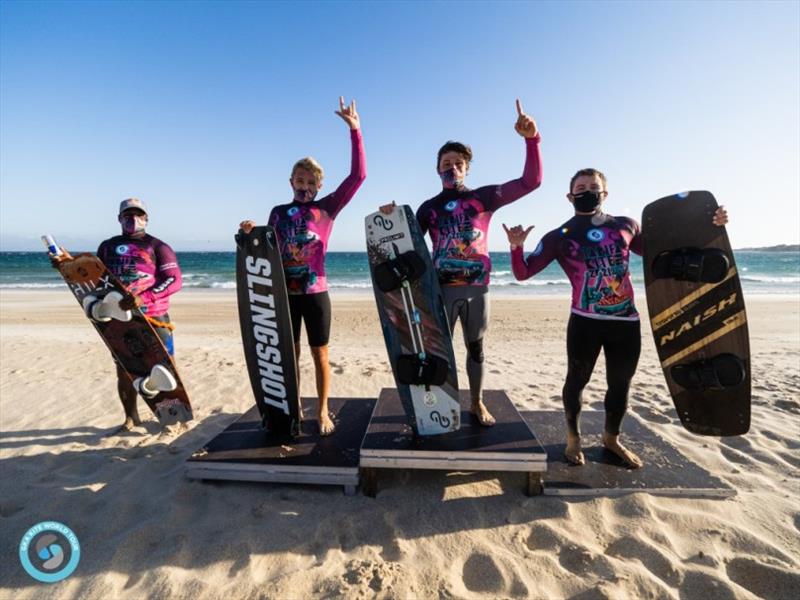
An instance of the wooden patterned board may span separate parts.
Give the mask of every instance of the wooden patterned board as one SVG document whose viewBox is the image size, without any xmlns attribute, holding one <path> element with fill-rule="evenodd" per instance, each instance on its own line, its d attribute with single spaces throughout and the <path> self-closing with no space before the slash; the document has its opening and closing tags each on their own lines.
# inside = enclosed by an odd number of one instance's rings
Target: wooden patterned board
<svg viewBox="0 0 800 600">
<path fill-rule="evenodd" d="M 170 371 L 177 383 L 177 388 L 168 392 L 161 392 L 153 398 L 142 397 L 163 426 L 186 421 L 193 419 L 192 409 L 188 396 L 173 361 L 156 332 L 140 310 L 136 308 L 131 311 L 132 317 L 130 321 L 111 320 L 107 322 L 90 321 L 98 332 L 116 360 L 132 379 L 148 376 L 154 366 L 161 365 Z M 98 257 L 90 254 L 82 254 L 59 264 L 59 271 L 79 304 L 90 294 L 102 298 L 110 292 L 117 292 L 123 297 L 131 297 L 126 289 L 113 275 Z"/>
<path fill-rule="evenodd" d="M 747 432 L 750 424 L 751 371 L 747 319 L 738 272 L 725 228 L 713 225 L 712 217 L 719 205 L 709 191 L 695 191 L 665 197 L 646 206 L 642 214 L 643 260 L 648 307 L 655 344 L 668 386 L 681 422 L 687 430 L 701 435 L 724 436 L 739 435 Z M 679 280 L 671 277 L 657 277 L 654 269 L 656 258 L 664 252 L 683 248 L 722 250 L 729 263 L 721 281 L 711 282 Z M 702 364 L 708 365 L 718 357 L 726 357 L 741 363 L 741 377 L 735 385 L 709 385 L 707 368 L 701 387 L 681 385 L 675 375 L 690 368 L 700 373 Z"/>
</svg>

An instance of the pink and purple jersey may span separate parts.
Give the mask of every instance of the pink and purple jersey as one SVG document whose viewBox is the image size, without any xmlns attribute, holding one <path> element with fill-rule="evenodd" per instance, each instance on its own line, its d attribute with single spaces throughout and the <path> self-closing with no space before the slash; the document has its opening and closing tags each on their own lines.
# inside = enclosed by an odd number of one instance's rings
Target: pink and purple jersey
<svg viewBox="0 0 800 600">
<path fill-rule="evenodd" d="M 526 159 L 522 177 L 500 185 L 490 185 L 473 190 L 463 187 L 443 190 L 440 194 L 422 204 L 415 214 L 423 234 L 429 231 L 433 246 L 433 264 L 442 285 L 457 286 L 469 285 L 484 286 L 489 284 L 491 265 L 488 248 L 488 230 L 494 211 L 518 199 L 539 187 L 542 179 L 541 160 L 539 145 L 540 139 L 538 135 L 534 138 L 526 139 Z"/>
<path fill-rule="evenodd" d="M 634 304 L 634 295 L 629 272 L 629 257 L 631 251 L 641 256 L 642 246 L 639 224 L 631 218 L 598 214 L 594 215 L 576 215 L 560 227 L 546 234 L 526 260 L 520 246 L 511 251 L 512 271 L 518 280 L 527 279 L 539 272 L 555 259 L 569 278 L 572 286 L 572 312 L 582 316 L 599 319 L 638 320 L 638 313 Z"/>
<path fill-rule="evenodd" d="M 165 314 L 169 308 L 169 296 L 182 288 L 182 277 L 175 253 L 170 246 L 155 237 L 146 234 L 140 238 L 123 235 L 115 236 L 101 243 L 96 254 L 106 266 L 133 295 L 137 296 L 143 301 L 142 312 L 151 317 L 157 317 Z"/>
<path fill-rule="evenodd" d="M 352 157 L 351 162 L 351 172 L 335 191 L 319 200 L 303 203 L 294 201 L 290 203 L 274 207 L 269 215 L 268 224 L 274 227 L 278 237 L 288 292 L 290 294 L 315 294 L 328 290 L 325 269 L 325 258 L 327 246 L 335 218 L 352 198 L 366 177 L 366 161 L 360 130 L 351 130 Z"/>
</svg>

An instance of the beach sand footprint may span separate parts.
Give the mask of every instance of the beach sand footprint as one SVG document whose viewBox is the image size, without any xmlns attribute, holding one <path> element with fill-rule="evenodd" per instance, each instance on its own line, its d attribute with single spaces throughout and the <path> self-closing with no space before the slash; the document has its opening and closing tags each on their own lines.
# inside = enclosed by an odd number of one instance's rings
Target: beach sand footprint
<svg viewBox="0 0 800 600">
<path fill-rule="evenodd" d="M 680 583 L 681 577 L 679 572 L 672 563 L 658 548 L 632 536 L 622 536 L 607 547 L 606 554 L 611 556 L 639 561 L 648 571 L 671 587 L 675 587 Z"/>
<path fill-rule="evenodd" d="M 503 571 L 494 558 L 488 554 L 474 551 L 467 559 L 462 568 L 462 580 L 466 589 L 472 592 L 503 596 L 520 597 L 526 597 L 530 591 L 514 572 L 504 575 Z"/>
<path fill-rule="evenodd" d="M 760 563 L 750 558 L 741 557 L 732 559 L 726 567 L 729 578 L 739 585 L 766 600 L 779 600 L 787 598 L 800 598 L 800 574 L 796 571 Z"/>
<path fill-rule="evenodd" d="M 537 524 L 532 527 L 528 536 L 525 542 L 529 550 L 536 551 L 546 551 L 550 552 L 555 551 L 565 544 L 567 541 L 547 525 L 543 525 Z"/>
<path fill-rule="evenodd" d="M 739 600 L 741 596 L 728 582 L 705 572 L 696 571 L 687 572 L 679 589 L 681 599 L 686 599 L 686 600 L 698 598 L 718 600 Z"/>
</svg>

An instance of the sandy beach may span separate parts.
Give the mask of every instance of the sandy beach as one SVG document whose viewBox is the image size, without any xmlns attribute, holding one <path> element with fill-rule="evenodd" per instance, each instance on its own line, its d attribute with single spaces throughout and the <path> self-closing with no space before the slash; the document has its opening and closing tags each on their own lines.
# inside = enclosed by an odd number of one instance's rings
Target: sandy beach
<svg viewBox="0 0 800 600">
<path fill-rule="evenodd" d="M 194 481 L 184 477 L 184 461 L 254 404 L 245 368 L 233 291 L 183 291 L 173 298 L 177 361 L 195 408 L 195 420 L 187 432 L 165 437 L 142 402 L 143 426 L 121 436 L 108 435 L 122 420 L 111 357 L 65 288 L 58 291 L 1 291 L 0 309 L 0 598 L 495 598 L 798 598 L 800 593 L 800 305 L 797 297 L 747 297 L 753 367 L 753 415 L 751 431 L 743 437 L 718 439 L 693 436 L 680 426 L 659 367 L 648 324 L 643 320 L 642 358 L 631 391 L 630 410 L 690 459 L 738 491 L 730 499 L 695 499 L 632 494 L 617 498 L 575 499 L 524 496 L 516 474 L 413 471 L 392 473 L 376 498 L 343 495 L 341 487 Z M 565 344 L 568 298 L 494 296 L 486 350 L 486 389 L 504 389 L 520 410 L 561 409 L 560 393 L 566 369 Z M 332 396 L 371 397 L 393 384 L 373 299 L 370 295 L 334 294 L 331 344 Z M 18 558 L 19 539 L 31 525 L 48 519 L 65 523 L 80 537 L 81 561 L 73 576 L 52 586 L 36 582 L 23 571 Z M 584 398 L 586 409 L 602 409 L 605 380 L 602 356 Z M 303 396 L 314 395 L 311 359 L 306 348 L 300 362 Z M 464 349 L 457 331 L 456 352 L 463 382 Z"/>
</svg>

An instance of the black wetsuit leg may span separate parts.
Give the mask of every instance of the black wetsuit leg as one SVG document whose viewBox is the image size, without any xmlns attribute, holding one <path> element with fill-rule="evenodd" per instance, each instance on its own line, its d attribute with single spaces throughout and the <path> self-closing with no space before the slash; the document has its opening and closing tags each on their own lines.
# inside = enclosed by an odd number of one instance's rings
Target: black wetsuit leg
<svg viewBox="0 0 800 600">
<path fill-rule="evenodd" d="M 606 363 L 606 375 L 608 388 L 604 399 L 605 413 L 605 431 L 612 435 L 619 435 L 621 423 L 627 409 L 628 396 L 630 385 L 638 364 L 641 348 L 640 321 L 604 321 L 605 329 L 605 334 L 603 338 L 603 346 Z"/>
<path fill-rule="evenodd" d="M 602 345 L 602 332 L 598 326 L 602 323 L 597 320 L 571 314 L 568 324 L 567 337 L 568 372 L 562 392 L 562 396 L 568 427 L 571 433 L 575 435 L 580 435 L 579 422 L 582 399 L 582 392 L 589 381 Z"/>
</svg>

